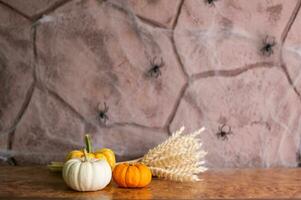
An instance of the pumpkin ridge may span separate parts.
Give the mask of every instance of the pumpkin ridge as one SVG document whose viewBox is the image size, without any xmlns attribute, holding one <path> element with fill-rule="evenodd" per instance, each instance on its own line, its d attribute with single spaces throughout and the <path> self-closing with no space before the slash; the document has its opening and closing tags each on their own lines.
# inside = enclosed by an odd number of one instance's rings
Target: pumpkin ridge
<svg viewBox="0 0 301 200">
<path fill-rule="evenodd" d="M 128 170 L 130 166 L 128 164 L 124 164 L 126 167 L 126 171 L 123 177 L 122 175 L 123 180 L 124 178 L 124 187 L 128 187 L 126 182 L 126 178 Z M 123 170 L 124 170 L 124 169 L 123 168 Z"/>
<path fill-rule="evenodd" d="M 141 180 L 139 184 L 140 187 L 143 187 L 149 184 L 150 183 L 152 174 L 151 173 L 148 167 L 142 164 L 137 164 L 138 169 L 139 167 L 140 174 L 143 175 L 139 178 L 141 178 Z"/>
<path fill-rule="evenodd" d="M 139 183 L 140 179 L 140 175 L 139 168 L 138 170 L 135 166 L 135 164 L 129 164 L 128 170 L 126 176 L 125 175 L 126 179 L 125 177 L 127 187 L 137 187 Z M 139 179 L 136 178 L 139 176 Z"/>
<path fill-rule="evenodd" d="M 65 170 L 63 170 L 63 178 L 65 179 L 69 177 L 69 173 L 68 175 L 69 171 L 71 165 L 69 163 L 75 162 L 72 160 L 70 160 L 66 162 L 67 166 Z"/>
<path fill-rule="evenodd" d="M 140 185 L 141 179 L 141 173 L 144 173 L 142 172 L 141 172 L 137 166 L 136 165 L 132 165 L 137 169 L 138 173 L 136 174 L 139 175 L 139 180 L 137 184 L 134 186 L 137 187 Z"/>
<path fill-rule="evenodd" d="M 135 167 L 139 170 L 140 175 L 140 179 L 138 185 L 139 187 L 144 184 L 140 183 L 143 181 L 143 171 L 141 169 L 139 163 L 138 166 Z M 141 177 L 141 175 L 142 175 L 142 176 Z"/>
<path fill-rule="evenodd" d="M 71 179 L 74 178 L 74 174 L 78 175 L 77 176 L 76 179 L 78 179 L 79 169 L 80 171 L 80 164 L 82 163 L 75 162 L 69 167 L 73 170 L 70 170 L 71 175 L 68 174 L 69 177 L 70 175 Z M 78 182 L 76 180 L 74 185 L 71 185 L 76 188 L 80 187 L 78 186 Z M 69 180 L 69 184 L 71 182 L 71 183 L 75 181 L 72 180 L 70 181 Z"/>
<path fill-rule="evenodd" d="M 75 167 L 75 165 L 77 162 L 78 161 L 74 161 L 73 164 L 71 159 L 70 162 L 72 164 L 68 165 L 68 166 L 66 170 L 66 174 L 67 172 L 66 177 L 66 178 L 68 181 L 69 184 L 72 180 L 71 181 L 72 178 L 73 168 L 70 167 Z M 73 185 L 70 185 L 71 188 L 73 188 Z"/>
<path fill-rule="evenodd" d="M 113 172 L 113 179 L 115 182 L 119 182 L 119 178 L 121 174 L 120 169 L 121 171 L 121 165 L 117 165 Z"/>
<path fill-rule="evenodd" d="M 82 168 L 83 163 L 82 161 L 79 165 L 79 170 L 77 174 L 77 182 L 75 182 L 79 184 L 77 185 L 80 190 L 82 191 L 84 189 L 82 188 L 80 182 L 81 184 L 80 180 L 81 182 L 81 176 L 80 176 Z"/>
<path fill-rule="evenodd" d="M 91 174 L 93 169 L 92 163 L 90 162 L 87 163 L 87 167 L 86 171 L 90 172 L 86 175 L 90 177 L 86 178 L 88 179 L 87 187 L 90 188 L 92 187 L 93 182 L 92 181 L 93 179 L 92 178 L 93 174 Z"/>
<path fill-rule="evenodd" d="M 120 183 L 118 184 L 122 187 L 127 187 L 126 183 L 125 182 L 126 173 L 128 168 L 128 165 L 126 164 L 120 164 L 122 165 L 118 165 L 116 168 L 114 173 L 113 174 L 113 179 L 116 181 L 114 182 Z"/>
</svg>

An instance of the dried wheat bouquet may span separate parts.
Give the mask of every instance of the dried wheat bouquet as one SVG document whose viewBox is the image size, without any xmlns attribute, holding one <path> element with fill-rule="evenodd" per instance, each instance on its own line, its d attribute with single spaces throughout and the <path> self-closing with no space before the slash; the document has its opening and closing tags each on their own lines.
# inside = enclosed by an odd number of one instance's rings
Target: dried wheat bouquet
<svg viewBox="0 0 301 200">
<path fill-rule="evenodd" d="M 143 163 L 148 166 L 151 170 L 153 175 L 162 178 L 175 181 L 200 181 L 198 174 L 207 170 L 207 168 L 203 165 L 205 164 L 204 157 L 208 153 L 201 149 L 202 144 L 200 140 L 199 136 L 205 129 L 204 127 L 199 130 L 194 132 L 190 134 L 183 134 L 184 128 L 183 126 L 164 142 L 152 149 L 140 159 L 136 160 Z"/>
</svg>

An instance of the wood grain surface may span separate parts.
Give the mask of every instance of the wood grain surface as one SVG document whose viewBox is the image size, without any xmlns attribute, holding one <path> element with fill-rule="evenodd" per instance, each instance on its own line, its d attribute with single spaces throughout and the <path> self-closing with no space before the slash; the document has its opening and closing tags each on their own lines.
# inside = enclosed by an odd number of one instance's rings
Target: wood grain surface
<svg viewBox="0 0 301 200">
<path fill-rule="evenodd" d="M 279 169 L 238 169 L 216 170 L 210 170 L 202 175 L 203 181 L 195 183 L 181 183 L 162 180 L 154 179 L 150 185 L 142 189 L 130 189 L 118 188 L 113 182 L 103 190 L 96 192 L 79 192 L 73 191 L 66 186 L 61 177 L 61 174 L 57 173 L 49 172 L 46 167 L 18 167 L 4 166 L 0 168 L 0 199 L 64 199 L 95 200 L 106 199 L 104 200 L 117 199 L 296 199 L 301 198 L 301 169 L 297 168 Z"/>
</svg>

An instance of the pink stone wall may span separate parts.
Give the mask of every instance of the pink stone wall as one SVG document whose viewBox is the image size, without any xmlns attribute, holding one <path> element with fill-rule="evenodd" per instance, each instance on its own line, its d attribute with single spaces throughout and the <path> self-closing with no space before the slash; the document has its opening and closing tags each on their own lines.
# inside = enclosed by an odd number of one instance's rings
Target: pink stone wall
<svg viewBox="0 0 301 200">
<path fill-rule="evenodd" d="M 242 0 L 96 0 L 0 0 L 0 164 L 44 164 L 54 160 L 63 160 L 66 153 L 73 149 L 82 148 L 82 140 L 85 133 L 91 133 L 95 146 L 112 148 L 116 153 L 118 160 L 137 158 L 165 139 L 174 131 L 184 125 L 188 133 L 203 126 L 208 129 L 202 134 L 203 146 L 209 153 L 207 157 L 207 166 L 214 168 L 243 167 L 298 167 L 301 126 L 301 83 L 300 79 L 301 59 L 301 15 L 300 11 L 301 0 L 254 0 L 250 1 Z"/>
</svg>

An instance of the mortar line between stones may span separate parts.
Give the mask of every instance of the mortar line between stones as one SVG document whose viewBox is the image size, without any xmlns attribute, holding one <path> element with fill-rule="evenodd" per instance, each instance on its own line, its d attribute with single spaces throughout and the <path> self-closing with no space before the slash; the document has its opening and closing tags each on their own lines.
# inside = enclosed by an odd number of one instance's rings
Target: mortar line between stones
<svg viewBox="0 0 301 200">
<path fill-rule="evenodd" d="M 301 0 L 299 0 L 294 9 L 292 14 L 281 35 L 281 47 L 282 47 L 286 40 L 289 32 L 291 28 L 294 23 L 297 16 L 300 10 L 301 6 Z M 289 74 L 288 70 L 285 63 L 284 64 L 283 55 L 283 48 L 282 48 L 280 54 L 280 60 L 281 66 L 280 66 L 288 81 L 291 86 L 298 97 L 298 98 L 301 103 L 301 95 L 300 93 L 295 86 L 292 79 Z"/>
<path fill-rule="evenodd" d="M 172 43 L 173 50 L 179 63 L 181 67 L 183 72 L 188 80 L 189 76 L 184 66 L 177 49 L 176 46 L 175 40 L 174 37 L 175 32 L 174 31 L 178 21 L 179 16 L 181 12 L 183 4 L 184 4 L 184 0 L 182 0 L 180 3 L 176 16 L 175 23 L 173 24 L 173 28 L 172 28 L 173 30 L 171 39 Z"/>
<path fill-rule="evenodd" d="M 184 86 L 181 88 L 180 93 L 177 99 L 172 111 L 167 120 L 165 127 L 167 127 L 168 133 L 170 134 L 172 133 L 170 129 L 170 126 L 175 117 L 177 111 L 181 101 L 184 96 L 189 85 L 189 84 L 187 81 Z"/>
<path fill-rule="evenodd" d="M 297 89 L 293 82 L 292 78 L 290 76 L 286 66 L 282 59 L 282 55 L 281 57 L 281 68 L 286 77 L 288 82 L 293 89 L 296 94 L 297 95 L 300 102 L 301 102 L 301 95 L 299 91 Z"/>
<path fill-rule="evenodd" d="M 33 31 L 33 45 L 34 63 L 34 72 L 33 76 L 36 83 L 37 88 L 43 91 L 44 90 L 45 90 L 51 95 L 65 105 L 74 113 L 85 123 L 87 123 L 86 119 L 79 113 L 77 112 L 75 108 L 74 108 L 61 97 L 53 91 L 48 88 L 42 84 L 42 80 L 38 80 L 38 77 L 36 73 L 36 70 L 38 62 L 38 54 L 36 41 L 37 31 L 37 26 L 35 25 L 33 27 L 32 25 Z M 65 3 L 71 0 L 66 0 Z M 35 22 L 32 24 L 38 24 Z M 61 4 L 63 2 L 62 0 Z"/>
<path fill-rule="evenodd" d="M 175 54 L 177 60 L 185 77 L 185 83 L 183 87 L 181 88 L 180 93 L 177 99 L 172 111 L 167 119 L 165 126 L 169 134 L 171 135 L 172 133 L 170 129 L 170 126 L 175 117 L 177 111 L 181 101 L 189 85 L 189 76 L 185 68 L 178 52 L 176 46 L 174 38 L 174 30 L 177 24 L 182 8 L 184 1 L 185 0 L 182 0 L 179 5 L 174 23 L 172 26 L 173 30 L 172 37 L 171 35 L 172 48 Z"/>
<path fill-rule="evenodd" d="M 8 150 L 12 150 L 13 141 L 15 133 L 15 129 L 16 127 L 13 129 L 11 129 L 9 134 L 7 144 L 7 148 Z"/>
<path fill-rule="evenodd" d="M 171 38 L 171 39 L 173 51 L 174 51 L 176 58 L 180 65 L 183 73 L 184 73 L 186 79 L 189 79 L 189 77 L 188 73 L 185 68 L 183 63 L 177 50 L 174 38 L 174 31 Z"/>
<path fill-rule="evenodd" d="M 180 15 L 182 9 L 183 3 L 184 5 L 184 0 L 181 0 L 181 1 L 178 6 L 176 15 L 174 20 L 172 24 L 172 29 L 174 30 L 178 22 L 178 19 Z"/>
<path fill-rule="evenodd" d="M 36 71 L 37 65 L 37 50 L 36 39 L 37 29 L 36 29 L 37 27 L 36 26 L 32 26 L 32 40 L 33 56 L 33 77 L 35 84 L 37 81 Z"/>
<path fill-rule="evenodd" d="M 134 15 L 143 22 L 153 27 L 154 28 L 158 28 L 167 29 L 169 28 L 164 25 L 158 22 L 156 22 L 150 19 L 148 19 L 144 17 L 139 15 Z"/>
<path fill-rule="evenodd" d="M 116 122 L 109 125 L 104 125 L 100 127 L 107 128 L 111 128 L 118 127 L 129 126 L 133 127 L 146 129 L 150 130 L 155 131 L 159 130 L 164 131 L 164 128 L 160 127 L 155 127 L 142 125 L 137 123 L 131 122 Z"/>
<path fill-rule="evenodd" d="M 41 90 L 46 89 L 49 94 L 59 101 L 64 105 L 66 106 L 81 119 L 84 123 L 88 124 L 92 124 L 90 122 L 86 120 L 84 116 L 79 113 L 76 109 L 67 102 L 58 94 L 45 86 L 43 88 L 39 85 L 37 85 L 37 88 Z M 119 126 L 129 126 L 143 128 L 151 130 L 163 130 L 163 128 L 159 127 L 152 127 L 146 126 L 139 124 L 131 122 L 127 123 L 128 122 L 117 122 L 119 123 L 114 123 L 110 125 L 104 125 L 99 127 L 106 128 L 113 128 Z"/>
<path fill-rule="evenodd" d="M 271 68 L 276 66 L 274 62 L 258 62 L 260 63 L 255 63 L 247 65 L 241 68 L 237 68 L 228 70 L 210 70 L 195 74 L 191 76 L 190 81 L 193 82 L 198 80 L 198 79 L 210 77 L 232 77 L 237 76 L 243 73 L 252 69 L 259 68 Z"/>
<path fill-rule="evenodd" d="M 281 35 L 281 47 L 285 41 L 287 37 L 288 33 L 290 30 L 299 12 L 301 5 L 301 0 L 299 0 L 295 7 L 291 16 L 283 31 L 283 33 Z"/>
<path fill-rule="evenodd" d="M 4 6 L 8 8 L 14 12 L 30 21 L 32 21 L 32 19 L 28 16 L 17 9 L 16 9 L 10 5 L 0 0 L 0 6 L 2 4 Z"/>
<path fill-rule="evenodd" d="M 46 90 L 46 93 L 50 94 L 52 96 L 64 105 L 68 107 L 69 109 L 70 110 L 77 115 L 79 119 L 81 119 L 84 123 L 88 123 L 86 119 L 72 106 L 67 102 L 58 94 L 50 89 L 46 86 L 45 86 L 41 83 L 37 82 L 40 84 L 37 84 L 37 88 L 41 90 L 42 91 Z"/>
<path fill-rule="evenodd" d="M 37 88 L 41 90 L 47 90 L 48 93 L 63 104 L 64 105 L 66 106 L 81 119 L 84 123 L 89 124 L 91 123 L 87 121 L 84 116 L 83 116 L 74 108 L 67 102 L 58 94 L 45 86 L 43 87 L 42 87 L 39 85 L 41 84 L 37 85 Z M 164 130 L 164 128 L 160 127 L 154 127 L 146 126 L 139 124 L 131 122 L 117 122 L 119 123 L 114 123 L 110 125 L 104 125 L 99 127 L 106 128 L 112 128 L 122 126 L 129 126 L 141 128 L 152 130 Z"/>
<path fill-rule="evenodd" d="M 35 24 L 36 20 L 37 22 L 42 16 L 43 18 L 43 14 L 44 15 L 50 14 L 49 13 L 54 11 L 58 8 L 62 6 L 72 0 L 63 0 L 55 3 L 54 4 L 43 11 L 40 11 L 42 12 L 36 14 L 31 17 Z"/>
<path fill-rule="evenodd" d="M 180 94 L 177 99 L 175 105 L 172 110 L 170 115 L 169 116 L 165 125 L 170 135 L 171 134 L 170 125 L 172 122 L 176 114 L 176 112 L 178 109 L 178 107 L 188 87 L 189 76 L 186 70 L 178 53 L 175 43 L 174 36 L 174 31 L 171 38 L 171 39 L 173 51 L 174 51 L 176 58 L 185 77 L 185 85 L 181 88 L 180 93 Z"/>
<path fill-rule="evenodd" d="M 34 91 L 36 82 L 35 75 L 35 65 L 36 61 L 34 49 L 35 47 L 35 29 L 33 29 L 32 35 L 32 39 L 33 57 L 33 61 L 32 65 L 33 69 L 33 81 L 26 94 L 25 99 L 18 114 L 17 115 L 16 119 L 14 121 L 13 125 L 9 129 L 5 131 L 6 133 L 4 134 L 8 134 L 8 147 L 7 145 L 8 150 L 12 150 L 12 146 L 14 141 L 15 135 L 15 130 L 17 126 L 21 120 L 23 116 L 26 111 L 29 104 L 32 98 Z M 10 159 L 12 163 L 12 164 L 16 165 L 16 162 L 13 156 Z"/>
<path fill-rule="evenodd" d="M 20 110 L 17 115 L 16 119 L 15 119 L 13 124 L 11 128 L 10 128 L 6 131 L 5 132 L 9 134 L 9 136 L 8 140 L 9 144 L 8 149 L 11 150 L 12 148 L 12 144 L 14 140 L 15 132 L 15 130 L 17 126 L 21 120 L 28 107 L 28 106 L 31 101 L 35 88 L 35 82 L 33 81 L 29 88 L 25 97 L 25 99 L 22 105 Z"/>
<path fill-rule="evenodd" d="M 33 37 L 32 35 L 33 39 L 33 48 L 34 62 L 38 61 L 37 60 L 37 48 L 36 41 L 37 27 L 36 26 L 32 26 L 33 33 L 32 31 Z"/>
</svg>

